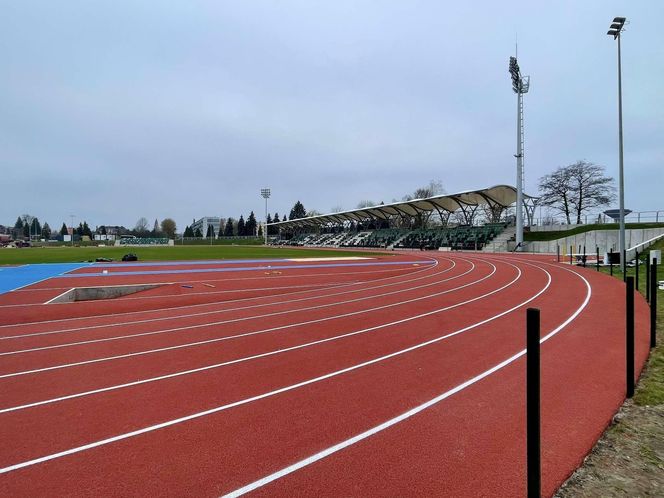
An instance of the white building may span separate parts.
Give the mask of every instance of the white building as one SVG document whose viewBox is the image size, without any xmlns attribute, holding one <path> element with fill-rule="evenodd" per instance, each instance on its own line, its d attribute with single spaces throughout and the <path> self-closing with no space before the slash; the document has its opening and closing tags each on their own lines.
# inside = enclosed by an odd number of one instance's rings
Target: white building
<svg viewBox="0 0 664 498">
<path fill-rule="evenodd" d="M 205 239 L 209 228 L 207 227 L 211 225 L 214 229 L 215 237 L 219 237 L 220 233 L 220 228 L 223 230 L 223 227 L 220 227 L 221 218 L 219 217 L 207 216 L 193 222 L 191 226 L 192 231 L 195 233 L 198 228 Z"/>
</svg>

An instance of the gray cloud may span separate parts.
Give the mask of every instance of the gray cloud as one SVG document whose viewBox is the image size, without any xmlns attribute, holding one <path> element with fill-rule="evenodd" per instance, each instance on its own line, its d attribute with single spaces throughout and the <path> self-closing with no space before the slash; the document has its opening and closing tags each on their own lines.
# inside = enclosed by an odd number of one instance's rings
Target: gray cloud
<svg viewBox="0 0 664 498">
<path fill-rule="evenodd" d="M 520 65 L 532 78 L 532 90 L 526 97 L 526 188 L 535 192 L 537 178 L 556 167 L 583 158 L 606 165 L 612 175 L 617 175 L 616 46 L 604 33 L 613 15 L 624 15 L 631 21 L 623 40 L 627 206 L 635 211 L 662 208 L 660 191 L 664 181 L 664 119 L 661 107 L 664 51 L 664 37 L 657 23 L 664 13 L 662 2 L 597 2 L 479 2 L 445 5 L 441 2 L 338 1 L 334 2 L 173 2 L 124 1 L 13 2 L 4 7 L 0 57 L 4 76 L 0 81 L 0 157 L 4 192 L 0 223 L 12 222 L 19 213 L 30 212 L 58 227 L 72 213 L 92 224 L 133 224 L 141 215 L 151 219 L 172 216 L 181 226 L 202 215 L 236 216 L 264 210 L 259 188 L 271 186 L 270 211 L 287 212 L 296 200 L 325 213 L 333 206 L 353 207 L 360 199 L 392 200 L 438 177 L 449 192 L 514 181 L 515 98 L 511 91 L 506 66 L 518 31 Z"/>
</svg>

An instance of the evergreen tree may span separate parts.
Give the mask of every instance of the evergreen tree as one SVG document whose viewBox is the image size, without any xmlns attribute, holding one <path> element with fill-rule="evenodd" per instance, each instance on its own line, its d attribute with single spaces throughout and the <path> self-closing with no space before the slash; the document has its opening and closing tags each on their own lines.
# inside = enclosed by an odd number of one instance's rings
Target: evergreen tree
<svg viewBox="0 0 664 498">
<path fill-rule="evenodd" d="M 210 224 L 209 223 L 206 234 L 206 238 L 215 238 L 215 236 L 214 227 Z"/>
<path fill-rule="evenodd" d="M 291 210 L 289 217 L 289 221 L 290 220 L 298 219 L 306 217 L 306 211 L 302 203 L 298 200 L 295 204 Z"/>
<path fill-rule="evenodd" d="M 22 231 L 23 229 L 23 221 L 21 217 L 19 216 L 15 224 L 14 229 Z"/>
<path fill-rule="evenodd" d="M 188 238 L 193 237 L 194 235 L 193 231 L 190 226 L 186 226 L 186 227 L 183 233 L 183 237 Z"/>
<path fill-rule="evenodd" d="M 63 222 L 60 232 L 60 235 L 68 235 L 68 229 L 65 223 Z"/>
<path fill-rule="evenodd" d="M 245 223 L 243 216 L 244 215 L 241 215 L 238 221 L 237 230 L 237 235 L 239 236 L 243 236 L 246 234 Z"/>
<path fill-rule="evenodd" d="M 254 236 L 256 233 L 257 223 L 254 212 L 252 211 L 251 211 L 249 216 L 245 225 L 245 234 L 248 236 Z"/>
<path fill-rule="evenodd" d="M 155 221 L 153 226 L 152 235 L 155 237 L 157 237 L 160 232 L 160 226 L 158 221 L 155 217 Z"/>
<path fill-rule="evenodd" d="M 51 236 L 51 229 L 48 223 L 46 222 L 45 222 L 42 228 L 42 236 L 45 240 L 49 240 Z"/>
<path fill-rule="evenodd" d="M 92 240 L 93 236 L 92 232 L 86 221 L 84 221 L 82 225 L 82 229 L 80 235 L 90 237 Z"/>
<path fill-rule="evenodd" d="M 263 226 L 262 224 L 258 226 L 258 237 L 263 237 Z"/>
<path fill-rule="evenodd" d="M 233 219 L 229 217 L 226 223 L 224 230 L 224 236 L 232 236 L 234 235 L 233 226 Z"/>
<path fill-rule="evenodd" d="M 200 229 L 201 228 L 197 228 L 194 233 L 194 237 L 201 238 L 202 238 L 202 233 Z"/>
<path fill-rule="evenodd" d="M 28 231 L 28 236 L 38 236 L 41 234 L 42 228 L 40 223 L 37 217 L 33 218 L 32 218 Z"/>
<path fill-rule="evenodd" d="M 107 231 L 105 226 L 103 224 L 100 228 L 100 234 L 103 235 L 107 235 Z"/>
</svg>

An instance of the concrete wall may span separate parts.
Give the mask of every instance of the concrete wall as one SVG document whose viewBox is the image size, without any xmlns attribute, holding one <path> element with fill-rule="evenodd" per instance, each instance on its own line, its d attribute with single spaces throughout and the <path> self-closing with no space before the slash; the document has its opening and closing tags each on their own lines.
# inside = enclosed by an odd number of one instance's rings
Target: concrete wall
<svg viewBox="0 0 664 498">
<path fill-rule="evenodd" d="M 575 253 L 579 251 L 579 245 L 582 252 L 584 245 L 587 253 L 594 253 L 598 246 L 601 254 L 611 250 L 618 251 L 619 245 L 619 230 L 595 230 L 562 238 L 557 240 L 536 242 L 527 242 L 526 251 L 541 253 L 556 253 L 558 245 L 562 254 L 564 246 L 568 254 L 572 245 Z M 627 229 L 625 232 L 627 249 L 631 248 L 653 238 L 664 235 L 664 228 L 647 228 L 643 229 Z"/>
</svg>

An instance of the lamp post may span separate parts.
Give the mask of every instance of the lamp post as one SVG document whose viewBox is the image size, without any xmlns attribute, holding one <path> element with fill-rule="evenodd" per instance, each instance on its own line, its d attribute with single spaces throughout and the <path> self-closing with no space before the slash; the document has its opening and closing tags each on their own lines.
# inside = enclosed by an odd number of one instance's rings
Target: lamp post
<svg viewBox="0 0 664 498">
<path fill-rule="evenodd" d="M 72 248 L 74 244 L 74 231 L 73 222 L 75 215 L 71 214 L 70 213 L 71 225 L 71 244 Z"/>
<path fill-rule="evenodd" d="M 521 252 L 523 243 L 523 175 L 524 171 L 523 154 L 524 137 L 523 114 L 523 95 L 528 92 L 530 83 L 529 76 L 521 76 L 520 69 L 516 57 L 510 57 L 509 70 L 511 76 L 513 92 L 517 94 L 517 152 L 515 155 L 517 162 L 517 173 L 516 186 L 517 190 L 516 209 L 516 250 Z"/>
<path fill-rule="evenodd" d="M 619 246 L 621 262 L 621 267 L 624 277 L 626 270 L 625 219 L 624 198 L 624 173 L 623 150 L 622 101 L 621 61 L 621 35 L 626 19 L 625 17 L 615 17 L 606 35 L 612 35 L 618 42 L 618 103 L 619 125 L 619 208 L 620 212 L 619 231 Z"/>
<path fill-rule="evenodd" d="M 264 242 L 267 247 L 268 241 L 268 232 L 267 234 L 268 228 L 267 224 L 268 208 L 268 197 L 269 199 L 271 193 L 270 188 L 263 188 L 259 191 L 261 192 L 261 196 L 265 199 L 265 219 L 264 238 Z"/>
</svg>

